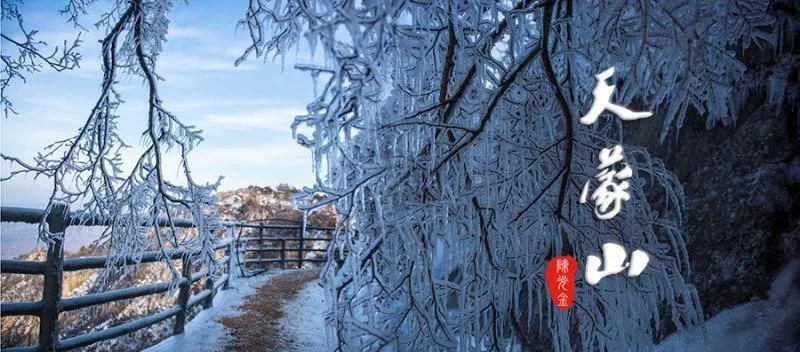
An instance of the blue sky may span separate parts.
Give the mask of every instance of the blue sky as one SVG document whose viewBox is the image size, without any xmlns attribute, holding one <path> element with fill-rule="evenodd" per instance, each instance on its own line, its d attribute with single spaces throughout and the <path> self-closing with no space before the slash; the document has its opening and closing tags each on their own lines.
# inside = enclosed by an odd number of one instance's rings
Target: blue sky
<svg viewBox="0 0 800 352">
<path fill-rule="evenodd" d="M 203 130 L 205 139 L 190 157 L 194 179 L 212 181 L 223 174 L 222 191 L 252 185 L 273 185 L 284 183 L 298 186 L 309 185 L 313 182 L 310 152 L 296 144 L 291 137 L 290 125 L 294 116 L 303 113 L 305 104 L 312 98 L 312 80 L 308 75 L 293 69 L 295 63 L 319 62 L 302 49 L 282 60 L 251 59 L 238 67 L 233 65 L 248 43 L 246 32 L 236 26 L 246 10 L 247 1 L 176 1 L 170 16 L 170 28 L 157 71 L 165 80 L 160 83 L 159 91 L 166 107 L 184 121 Z M 104 35 L 93 27 L 99 13 L 90 13 L 80 23 L 91 31 L 82 33 L 82 67 L 73 71 L 59 73 L 47 71 L 27 75 L 27 82 L 15 81 L 8 91 L 18 115 L 2 119 L 0 148 L 3 153 L 29 160 L 50 142 L 74 135 L 85 119 L 99 92 L 101 76 L 98 40 Z M 123 155 L 129 163 L 137 154 L 146 121 L 146 91 L 140 78 L 123 76 L 118 87 L 126 102 L 119 110 L 121 135 L 127 143 L 134 146 Z M 54 45 L 75 36 L 78 30 L 56 11 L 65 3 L 60 1 L 27 1 L 21 6 L 27 29 L 39 29 L 38 38 Z M 29 177 L 2 182 L 2 205 L 38 207 L 45 205 L 50 185 L 47 179 L 35 181 Z M 2 172 L 6 176 L 9 165 L 3 161 Z M 108 6 L 109 2 L 99 1 L 97 8 Z M 3 23 L 4 33 L 10 33 L 7 23 Z"/>
</svg>

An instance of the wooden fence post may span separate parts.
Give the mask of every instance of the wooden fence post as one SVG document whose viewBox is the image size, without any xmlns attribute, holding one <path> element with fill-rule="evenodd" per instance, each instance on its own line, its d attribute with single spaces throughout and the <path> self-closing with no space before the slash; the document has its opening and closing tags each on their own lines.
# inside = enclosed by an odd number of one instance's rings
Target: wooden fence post
<svg viewBox="0 0 800 352">
<path fill-rule="evenodd" d="M 286 242 L 284 238 L 280 238 L 280 243 L 281 247 L 280 254 L 280 266 L 283 270 L 285 268 L 286 252 Z"/>
<path fill-rule="evenodd" d="M 228 237 L 230 242 L 227 247 L 228 262 L 227 263 L 227 272 L 228 276 L 222 288 L 224 290 L 230 289 L 230 284 L 234 270 L 233 269 L 233 265 L 234 255 L 238 256 L 238 254 L 235 250 L 235 240 L 236 242 L 234 226 L 230 226 L 228 229 Z"/>
<path fill-rule="evenodd" d="M 264 248 L 264 235 L 263 226 L 259 226 L 259 238 L 257 250 L 258 256 L 259 261 L 258 262 L 259 269 L 261 269 L 261 266 L 267 265 L 263 262 L 263 253 L 262 249 Z"/>
<path fill-rule="evenodd" d="M 298 269 L 302 269 L 303 265 L 303 257 L 304 237 L 304 226 L 301 225 L 299 228 L 299 256 Z"/>
<path fill-rule="evenodd" d="M 56 351 L 58 343 L 58 322 L 59 310 L 58 306 L 61 299 L 63 275 L 63 244 L 64 234 L 68 224 L 69 207 L 65 204 L 54 204 L 46 219 L 48 230 L 52 235 L 52 241 L 48 246 L 46 261 L 46 268 L 43 276 L 42 309 L 39 318 L 39 351 Z"/>
<path fill-rule="evenodd" d="M 179 293 L 176 304 L 181 308 L 176 315 L 173 333 L 175 335 L 183 333 L 186 321 L 186 317 L 188 312 L 188 302 L 192 281 L 191 283 L 190 254 L 185 254 L 182 258 L 182 275 L 186 282 L 181 283 L 179 290 Z"/>
<path fill-rule="evenodd" d="M 203 309 L 213 308 L 213 300 L 215 295 L 214 286 L 214 279 L 213 281 L 214 275 L 209 271 L 209 272 L 205 281 L 205 289 L 209 290 L 210 294 L 204 299 L 203 305 Z"/>
</svg>

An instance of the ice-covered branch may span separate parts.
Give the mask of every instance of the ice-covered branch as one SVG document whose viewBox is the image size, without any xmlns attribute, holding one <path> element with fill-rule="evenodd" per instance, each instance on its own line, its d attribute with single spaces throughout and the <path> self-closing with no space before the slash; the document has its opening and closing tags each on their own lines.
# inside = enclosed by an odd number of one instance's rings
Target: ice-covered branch
<svg viewBox="0 0 800 352">
<path fill-rule="evenodd" d="M 0 106 L 4 117 L 8 117 L 10 113 L 14 114 L 13 103 L 9 98 L 7 90 L 14 80 L 25 81 L 28 74 L 38 72 L 44 68 L 48 68 L 58 72 L 77 68 L 82 57 L 77 48 L 81 45 L 80 33 L 71 41 L 66 41 L 60 46 L 56 46 L 51 50 L 47 48 L 48 43 L 37 39 L 38 30 L 29 30 L 24 26 L 22 14 L 16 1 L 10 0 L 2 2 L 2 18 L 5 27 L 6 21 L 15 23 L 17 32 L 16 37 L 9 33 L 13 31 L 5 28 L 0 36 L 2 40 L 2 54 L 0 54 L 3 64 L 0 80 Z"/>
<path fill-rule="evenodd" d="M 188 160 L 189 153 L 202 140 L 201 131 L 183 122 L 167 110 L 158 93 L 157 59 L 168 28 L 167 14 L 172 2 L 164 0 L 133 0 L 120 3 L 101 17 L 100 25 L 107 33 L 101 42 L 102 74 L 99 96 L 75 136 L 52 144 L 28 163 L 15 157 L 3 155 L 3 159 L 13 164 L 8 178 L 21 174 L 49 177 L 52 183 L 49 203 L 79 203 L 86 214 L 108 220 L 109 268 L 115 267 L 117 261 L 136 256 L 151 247 L 161 250 L 180 247 L 189 249 L 187 253 L 203 251 L 202 260 L 212 268 L 215 264 L 212 250 L 217 228 L 215 198 L 211 195 L 218 183 L 199 184 L 192 178 Z M 146 127 L 143 133 L 143 151 L 132 165 L 122 164 L 121 150 L 127 146 L 118 133 L 116 109 L 123 102 L 115 88 L 120 76 L 128 73 L 144 80 L 147 99 Z M 181 231 L 171 223 L 174 217 L 190 217 L 196 225 L 196 232 Z M 164 171 L 165 167 L 176 167 L 183 175 L 177 180 L 168 179 Z M 167 165 L 165 159 L 170 152 L 177 153 L 178 165 Z M 42 239 L 49 240 L 46 229 L 43 225 L 40 231 Z M 166 219 L 169 226 L 160 228 L 158 219 Z M 166 260 L 176 277 L 180 273 Z"/>
<path fill-rule="evenodd" d="M 349 254 L 343 263 L 329 262 L 323 278 L 330 295 L 329 337 L 340 350 L 511 349 L 510 345 L 551 346 L 555 349 L 645 350 L 651 347 L 664 311 L 677 326 L 698 322 L 701 312 L 692 288 L 682 277 L 688 262 L 679 230 L 682 219 L 682 191 L 674 176 L 644 151 L 626 144 L 634 179 L 646 176 L 654 182 L 631 182 L 631 198 L 636 200 L 611 221 L 598 221 L 589 207 L 573 202 L 582 189 L 577 181 L 594 176 L 597 150 L 618 143 L 618 124 L 602 121 L 592 128 L 574 125 L 574 114 L 590 107 L 594 75 L 614 65 L 621 80 L 614 102 L 621 104 L 642 104 L 665 120 L 662 137 L 681 125 L 689 106 L 704 114 L 709 123 L 730 122 L 738 99 L 732 86 L 746 83 L 736 55 L 726 49 L 744 38 L 746 43 L 775 40 L 764 28 L 772 20 L 764 6 L 747 1 L 701 1 L 702 5 L 615 1 L 598 3 L 567 1 L 489 1 L 281 2 L 251 0 L 242 22 L 252 39 L 241 58 L 283 54 L 304 40 L 325 58 L 325 66 L 302 66 L 322 88 L 293 126 L 298 142 L 311 150 L 318 183 L 307 190 L 309 195 L 328 195 L 325 202 L 336 204 L 343 227 L 334 241 L 335 248 Z M 578 281 L 577 308 L 568 315 L 551 308 L 541 276 L 548 256 L 568 251 L 579 259 L 596 252 L 605 241 L 621 243 L 652 253 L 653 263 L 635 282 L 608 279 L 602 289 Z M 664 201 L 652 206 L 646 198 L 655 187 L 664 192 Z"/>
</svg>

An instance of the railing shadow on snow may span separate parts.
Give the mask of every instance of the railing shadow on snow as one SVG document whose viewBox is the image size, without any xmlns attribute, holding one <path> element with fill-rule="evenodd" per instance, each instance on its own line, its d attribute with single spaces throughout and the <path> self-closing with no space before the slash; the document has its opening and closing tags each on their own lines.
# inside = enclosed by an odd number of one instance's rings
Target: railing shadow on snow
<svg viewBox="0 0 800 352">
<path fill-rule="evenodd" d="M 70 213 L 66 205 L 56 205 L 45 220 L 50 232 L 62 234 L 47 244 L 46 261 L 36 261 L 11 259 L 0 261 L 0 272 L 6 274 L 43 275 L 42 300 L 27 302 L 1 302 L 0 311 L 1 316 L 35 316 L 39 318 L 38 344 L 34 346 L 7 347 L 2 351 L 65 351 L 90 345 L 98 342 L 115 338 L 175 317 L 173 334 L 179 334 L 183 332 L 190 309 L 201 303 L 204 310 L 212 307 L 214 297 L 219 289 L 228 289 L 231 285 L 236 260 L 243 275 L 259 273 L 277 265 L 281 268 L 302 268 L 305 263 L 325 263 L 324 253 L 322 258 L 305 258 L 307 253 L 326 252 L 332 238 L 319 236 L 307 237 L 304 232 L 329 233 L 335 228 L 311 226 L 291 220 L 271 219 L 259 223 L 232 221 L 223 222 L 226 235 L 213 249 L 224 252 L 222 258 L 218 258 L 218 272 L 210 273 L 207 267 L 192 273 L 191 259 L 199 253 L 189 253 L 184 249 L 146 252 L 137 260 L 130 258 L 119 265 L 136 265 L 167 260 L 181 260 L 182 276 L 177 284 L 178 296 L 173 306 L 165 310 L 109 328 L 62 339 L 58 335 L 59 326 L 58 317 L 60 313 L 113 302 L 167 292 L 177 285 L 174 281 L 168 281 L 90 294 L 83 296 L 62 298 L 63 272 L 106 268 L 108 257 L 102 256 L 64 259 L 62 236 L 69 225 L 94 226 L 105 226 L 105 221 L 83 217 L 78 213 Z M 1 207 L 0 213 L 1 222 L 20 222 L 38 225 L 42 220 L 45 210 L 13 207 Z M 194 228 L 191 220 L 177 219 L 172 222 L 176 228 Z M 192 295 L 190 291 L 192 284 L 204 280 L 204 289 Z M 314 248 L 314 243 L 325 242 L 325 248 Z M 280 236 L 269 236 L 269 232 L 278 232 Z M 287 243 L 296 243 L 296 247 L 287 247 Z M 308 248 L 305 244 L 310 242 L 313 248 Z M 165 221 L 158 226 L 169 226 Z M 274 224 L 275 221 L 289 224 Z"/>
</svg>

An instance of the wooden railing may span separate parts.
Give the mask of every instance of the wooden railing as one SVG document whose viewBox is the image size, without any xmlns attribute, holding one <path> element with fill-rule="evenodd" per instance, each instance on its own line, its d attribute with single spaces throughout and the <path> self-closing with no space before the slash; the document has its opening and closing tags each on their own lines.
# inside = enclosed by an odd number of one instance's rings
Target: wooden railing
<svg viewBox="0 0 800 352">
<path fill-rule="evenodd" d="M 304 258 L 306 253 L 327 251 L 322 249 L 305 248 L 304 243 L 311 241 L 330 241 L 329 238 L 305 237 L 303 229 L 331 231 L 332 228 L 305 226 L 301 224 L 283 225 L 228 222 L 222 224 L 227 228 L 226 237 L 214 247 L 215 251 L 224 250 L 224 256 L 218 259 L 220 272 L 212 273 L 206 268 L 193 272 L 191 262 L 199 253 L 190 253 L 181 248 L 163 251 L 146 252 L 139 259 L 129 258 L 118 265 L 135 265 L 166 260 L 181 260 L 182 277 L 177 284 L 178 296 L 174 305 L 166 310 L 106 329 L 59 340 L 59 313 L 117 301 L 163 293 L 175 287 L 176 283 L 169 281 L 90 294 L 83 296 L 62 298 L 63 272 L 104 268 L 107 264 L 107 257 L 63 258 L 63 234 L 70 224 L 91 225 L 105 225 L 102 220 L 85 218 L 75 214 L 70 214 L 66 206 L 53 207 L 46 221 L 50 233 L 57 234 L 48 245 L 46 261 L 4 260 L 0 261 L 0 273 L 12 274 L 43 275 L 43 286 L 41 300 L 30 302 L 1 302 L 0 311 L 1 316 L 36 315 L 39 319 L 38 346 L 31 346 L 3 348 L 3 351 L 65 351 L 90 345 L 97 342 L 112 339 L 174 317 L 173 334 L 179 334 L 183 332 L 190 309 L 201 303 L 204 309 L 213 307 L 213 298 L 218 290 L 230 288 L 235 262 L 243 265 L 242 271 L 268 268 L 271 263 L 278 263 L 281 268 L 292 267 L 302 267 L 304 262 L 315 263 L 324 262 L 325 258 Z M 39 223 L 44 215 L 44 210 L 3 207 L 0 213 L 2 222 L 12 222 Z M 296 231 L 297 237 L 263 236 L 268 229 L 281 232 Z M 188 228 L 195 227 L 190 220 L 173 220 L 172 224 L 177 227 Z M 191 285 L 202 280 L 205 288 L 191 295 Z M 260 236 L 241 236 L 246 229 L 250 232 L 255 230 Z M 280 258 L 270 258 L 263 253 L 277 251 Z M 299 246 L 287 248 L 285 242 L 297 241 Z M 281 247 L 275 248 L 268 244 L 279 242 Z M 287 258 L 287 254 L 298 254 L 295 258 Z M 165 222 L 161 226 L 169 225 Z"/>
<path fill-rule="evenodd" d="M 285 225 L 283 224 L 247 223 L 237 225 L 240 231 L 248 232 L 244 236 L 240 236 L 238 243 L 244 256 L 243 264 L 249 269 L 265 269 L 276 266 L 282 268 L 302 268 L 305 263 L 317 264 L 325 262 L 328 244 L 332 239 L 333 227 L 307 226 L 303 227 L 301 223 Z M 307 246 L 307 243 L 326 242 L 325 248 L 315 248 Z M 324 253 L 317 258 L 307 258 L 308 253 Z M 325 234 L 311 237 L 306 236 L 307 231 Z M 273 232 L 272 236 L 267 232 Z"/>
</svg>

